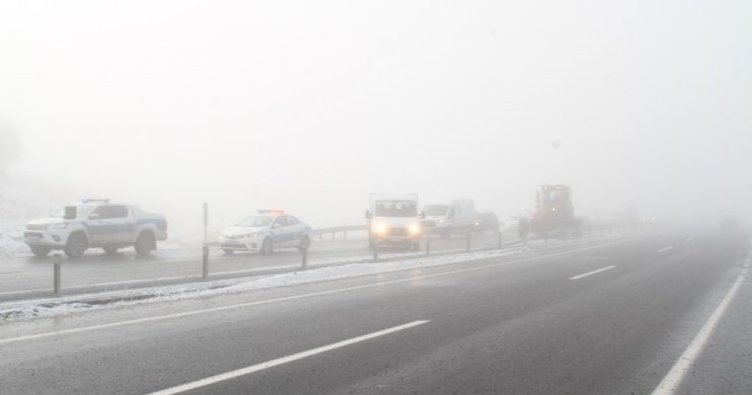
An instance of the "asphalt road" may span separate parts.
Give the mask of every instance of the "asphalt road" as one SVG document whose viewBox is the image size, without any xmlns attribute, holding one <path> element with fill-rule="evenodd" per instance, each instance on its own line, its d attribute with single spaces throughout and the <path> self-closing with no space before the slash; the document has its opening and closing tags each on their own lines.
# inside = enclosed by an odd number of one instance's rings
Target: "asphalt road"
<svg viewBox="0 0 752 395">
<path fill-rule="evenodd" d="M 62 257 L 62 284 L 64 292 L 71 293 L 98 290 L 111 290 L 158 284 L 176 283 L 196 280 L 202 274 L 202 253 L 199 247 L 159 250 L 146 258 L 140 258 L 130 249 L 125 249 L 110 257 L 100 250 L 92 249 L 82 259 L 74 260 Z M 0 300 L 13 300 L 50 294 L 52 290 L 52 264 L 55 257 L 41 258 L 29 257 L 0 258 Z M 238 252 L 232 255 L 225 255 L 219 248 L 212 248 L 210 256 L 210 274 L 215 277 L 234 277 L 290 270 L 300 267 L 302 257 L 296 249 L 280 249 L 270 256 L 264 256 L 256 253 Z M 315 238 L 311 247 L 308 259 L 309 266 L 330 265 L 369 260 L 373 256 L 365 239 L 333 240 L 326 238 L 322 241 Z M 466 250 L 466 239 L 455 236 L 447 239 L 432 238 L 430 248 L 433 253 L 442 253 Z M 497 235 L 487 234 L 473 237 L 471 244 L 472 249 L 491 248 L 498 245 Z M 392 247 L 381 252 L 382 259 L 422 254 Z M 514 235 L 504 235 L 504 243 L 511 243 L 519 239 Z"/>
<path fill-rule="evenodd" d="M 750 284 L 744 274 L 749 242 L 730 243 L 725 235 L 672 232 L 515 256 L 237 294 L 101 310 L 55 318 L 0 324 L 0 392 L 7 394 L 49 393 L 144 394 L 173 389 L 175 393 L 206 394 L 352 394 L 375 393 L 459 394 L 476 393 L 529 394 L 648 394 L 657 388 L 704 332 L 707 337 L 692 358 L 687 373 L 680 372 L 675 394 L 752 393 Z"/>
</svg>

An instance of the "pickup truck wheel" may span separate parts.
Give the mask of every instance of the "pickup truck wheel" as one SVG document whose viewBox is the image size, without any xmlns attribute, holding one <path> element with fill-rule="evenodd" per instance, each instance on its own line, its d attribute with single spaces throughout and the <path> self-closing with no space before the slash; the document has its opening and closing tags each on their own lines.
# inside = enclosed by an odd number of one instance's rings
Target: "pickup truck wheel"
<svg viewBox="0 0 752 395">
<path fill-rule="evenodd" d="M 150 232 L 142 232 L 139 236 L 135 245 L 135 249 L 137 254 L 142 257 L 148 256 L 152 250 L 155 242 L 155 236 Z"/>
<path fill-rule="evenodd" d="M 30 248 L 33 254 L 37 257 L 42 258 L 46 257 L 49 253 L 50 252 L 50 248 L 42 246 L 30 246 Z"/>
<path fill-rule="evenodd" d="M 88 247 L 88 243 L 85 235 L 78 233 L 74 233 L 69 237 L 64 250 L 65 254 L 70 258 L 77 259 L 83 257 L 85 251 Z"/>
<path fill-rule="evenodd" d="M 302 237 L 300 242 L 299 243 L 298 248 L 299 252 L 303 253 L 308 250 L 311 244 L 310 237 L 306 235 Z"/>
<path fill-rule="evenodd" d="M 104 247 L 103 249 L 106 255 L 115 255 L 117 252 L 119 248 L 117 247 Z"/>
<path fill-rule="evenodd" d="M 273 241 L 268 237 L 263 240 L 260 252 L 263 255 L 269 255 L 273 254 L 274 250 Z"/>
</svg>

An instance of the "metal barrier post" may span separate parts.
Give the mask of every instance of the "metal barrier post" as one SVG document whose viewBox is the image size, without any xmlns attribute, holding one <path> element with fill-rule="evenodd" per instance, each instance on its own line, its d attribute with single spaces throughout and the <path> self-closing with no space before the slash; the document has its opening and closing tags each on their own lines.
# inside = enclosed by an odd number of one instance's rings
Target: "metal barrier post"
<svg viewBox="0 0 752 395">
<path fill-rule="evenodd" d="M 61 260 L 62 262 L 61 254 L 57 253 L 54 255 L 55 261 L 53 267 L 53 288 L 56 295 L 60 294 L 61 290 Z"/>
<path fill-rule="evenodd" d="M 209 248 L 205 243 L 202 249 L 202 277 L 205 281 L 208 277 L 209 273 Z"/>
</svg>

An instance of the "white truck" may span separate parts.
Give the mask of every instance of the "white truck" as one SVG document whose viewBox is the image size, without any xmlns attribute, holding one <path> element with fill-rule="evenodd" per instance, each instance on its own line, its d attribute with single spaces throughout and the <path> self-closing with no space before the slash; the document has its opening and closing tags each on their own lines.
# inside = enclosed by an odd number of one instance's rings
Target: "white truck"
<svg viewBox="0 0 752 395">
<path fill-rule="evenodd" d="M 418 194 L 370 194 L 370 208 L 365 212 L 369 238 L 369 245 L 373 248 L 378 248 L 382 246 L 399 246 L 408 247 L 416 250 L 420 248 L 420 243 L 422 232 L 418 210 Z"/>
<path fill-rule="evenodd" d="M 474 201 L 469 199 L 458 199 L 449 204 L 431 204 L 424 206 L 422 213 L 425 217 L 422 221 L 422 226 L 427 232 L 440 235 L 443 237 L 449 237 L 452 233 L 463 232 L 473 229 L 479 218 L 475 210 Z"/>
<path fill-rule="evenodd" d="M 68 257 L 81 258 L 88 248 L 102 248 L 107 254 L 114 254 L 118 249 L 132 246 L 140 256 L 146 256 L 157 248 L 156 241 L 167 240 L 167 222 L 162 215 L 148 213 L 133 205 L 111 203 L 109 199 L 86 199 L 77 205 L 65 207 L 64 212 L 52 217 L 33 220 L 28 223 L 24 235 L 24 240 L 35 256 L 42 257 L 47 256 L 51 250 L 63 250 Z"/>
</svg>

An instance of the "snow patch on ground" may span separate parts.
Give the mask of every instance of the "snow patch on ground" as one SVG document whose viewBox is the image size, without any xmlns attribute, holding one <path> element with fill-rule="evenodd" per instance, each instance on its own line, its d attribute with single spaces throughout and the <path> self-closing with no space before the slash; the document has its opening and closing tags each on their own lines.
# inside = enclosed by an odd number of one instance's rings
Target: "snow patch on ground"
<svg viewBox="0 0 752 395">
<path fill-rule="evenodd" d="M 521 254 L 529 251 L 542 250 L 533 246 L 521 246 L 499 250 L 491 250 L 430 257 L 414 257 L 386 262 L 354 263 L 252 278 L 246 278 L 190 283 L 178 285 L 146 288 L 135 290 L 102 292 L 93 294 L 5 303 L 0 305 L 0 320 L 17 320 L 64 315 L 86 310 L 128 306 L 146 303 L 152 303 L 198 297 L 206 297 L 308 283 L 343 279 L 375 274 L 475 261 Z M 593 239 L 588 240 L 554 241 L 547 243 L 548 247 L 566 245 L 573 246 L 593 243 Z M 615 237 L 605 237 L 596 240 L 607 240 Z"/>
</svg>

